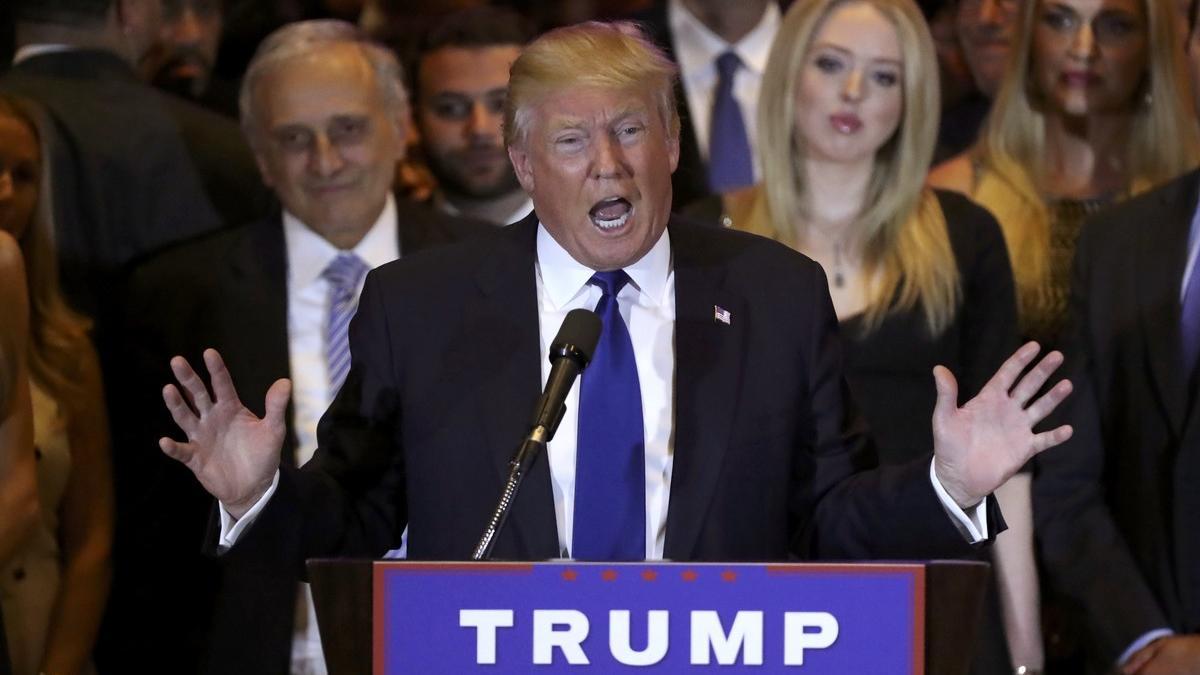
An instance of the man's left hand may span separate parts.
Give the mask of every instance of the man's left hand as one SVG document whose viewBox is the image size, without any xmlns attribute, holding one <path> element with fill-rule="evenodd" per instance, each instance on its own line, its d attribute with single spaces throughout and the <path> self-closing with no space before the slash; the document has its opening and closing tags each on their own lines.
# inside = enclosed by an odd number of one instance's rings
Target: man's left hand
<svg viewBox="0 0 1200 675">
<path fill-rule="evenodd" d="M 1072 387 L 1068 380 L 1062 380 L 1041 397 L 1034 397 L 1064 360 L 1061 353 L 1053 350 L 1022 378 L 1021 374 L 1041 351 L 1037 343 L 1029 342 L 1005 362 L 975 398 L 958 408 L 958 386 L 953 374 L 941 365 L 934 369 L 937 397 L 933 420 L 935 474 L 949 495 L 964 509 L 975 506 L 1005 482 L 1035 455 L 1070 438 L 1073 429 L 1065 424 L 1047 432 L 1034 433 L 1033 428 L 1046 417 L 1070 394 Z"/>
</svg>

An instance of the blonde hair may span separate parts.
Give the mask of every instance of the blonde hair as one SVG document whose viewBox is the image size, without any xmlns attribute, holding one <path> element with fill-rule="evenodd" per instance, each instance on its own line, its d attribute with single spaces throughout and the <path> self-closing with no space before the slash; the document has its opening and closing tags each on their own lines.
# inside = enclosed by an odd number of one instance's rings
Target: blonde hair
<svg viewBox="0 0 1200 675">
<path fill-rule="evenodd" d="M 1050 287 L 1050 212 L 1039 186 L 1043 184 L 1046 149 L 1045 113 L 1030 75 L 1033 35 L 1041 2 L 1028 0 L 1022 10 L 1015 44 L 1002 85 L 980 139 L 970 153 L 980 170 L 970 196 L 997 214 L 1009 250 L 1017 288 L 1021 317 L 1029 317 Z M 1183 56 L 1176 31 L 1174 11 L 1164 1 L 1141 0 L 1147 20 L 1148 65 L 1143 90 L 1145 95 L 1134 104 L 1130 141 L 1127 146 L 1128 189 L 1135 194 L 1191 169 L 1200 153 L 1200 141 L 1190 106 Z"/>
<path fill-rule="evenodd" d="M 46 390 L 50 395 L 70 409 L 82 404 L 87 395 L 80 374 L 85 362 L 83 357 L 92 350 L 88 334 L 91 322 L 68 307 L 60 292 L 58 263 L 54 239 L 52 180 L 49 160 L 51 144 L 49 136 L 50 123 L 43 113 L 30 102 L 0 93 L 0 115 L 7 115 L 25 124 L 38 140 L 41 157 L 41 172 L 36 206 L 30 222 L 18 241 L 24 258 L 29 300 L 29 326 L 28 359 L 31 378 Z"/>
<path fill-rule="evenodd" d="M 888 313 L 910 309 L 920 301 L 930 334 L 939 334 L 953 319 L 960 297 L 958 272 L 944 217 L 934 193 L 924 185 L 936 142 L 940 105 L 937 63 L 932 40 L 919 9 L 911 0 L 798 0 L 787 13 L 771 51 L 762 86 L 758 128 L 765 203 L 756 220 L 767 225 L 781 241 L 797 248 L 806 228 L 803 217 L 809 196 L 803 159 L 806 153 L 805 141 L 795 128 L 796 88 L 821 25 L 837 7 L 862 1 L 881 12 L 896 29 L 903 57 L 902 91 L 904 110 L 896 132 L 876 153 L 875 165 L 856 227 L 863 245 L 863 263 L 869 278 L 874 280 L 864 322 L 865 330 L 874 330 Z"/>
<path fill-rule="evenodd" d="M 627 22 L 606 23 L 593 21 L 557 29 L 543 35 L 528 45 L 511 68 L 508 92 L 504 113 L 504 132 L 506 145 L 523 145 L 527 134 L 533 107 L 550 94 L 575 86 L 614 90 L 650 89 L 669 138 L 678 138 L 679 123 L 674 90 L 677 68 L 658 47 L 649 41 L 637 25 Z"/>
</svg>

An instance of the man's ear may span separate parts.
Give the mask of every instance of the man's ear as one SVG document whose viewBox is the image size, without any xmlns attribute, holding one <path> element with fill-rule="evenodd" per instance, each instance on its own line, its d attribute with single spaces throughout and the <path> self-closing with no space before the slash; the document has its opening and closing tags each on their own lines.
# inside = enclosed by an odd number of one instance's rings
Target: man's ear
<svg viewBox="0 0 1200 675">
<path fill-rule="evenodd" d="M 679 130 L 676 133 L 668 136 L 667 140 L 668 148 L 668 156 L 670 168 L 672 175 L 676 170 L 678 166 L 680 154 Z"/>
<path fill-rule="evenodd" d="M 508 146 L 508 154 L 519 182 L 526 193 L 532 195 L 535 188 L 532 166 L 532 159 L 529 153 L 525 148 L 525 141 L 519 141 Z"/>
</svg>

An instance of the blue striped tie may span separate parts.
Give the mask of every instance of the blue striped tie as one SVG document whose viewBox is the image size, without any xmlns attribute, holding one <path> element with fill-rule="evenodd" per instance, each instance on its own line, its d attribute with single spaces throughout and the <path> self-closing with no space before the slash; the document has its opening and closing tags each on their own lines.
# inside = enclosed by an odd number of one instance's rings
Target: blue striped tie
<svg viewBox="0 0 1200 675">
<path fill-rule="evenodd" d="M 351 358 L 348 342 L 348 326 L 357 308 L 356 297 L 357 287 L 369 269 L 368 265 L 354 253 L 340 253 L 326 268 L 320 276 L 329 282 L 329 313 L 326 325 L 326 352 L 331 398 L 335 396 L 344 382 L 350 368 Z"/>
<path fill-rule="evenodd" d="M 603 324 L 599 342 L 591 363 L 581 376 L 573 521 L 572 556 L 581 560 L 643 560 L 646 554 L 645 461 L 643 414 L 638 373 L 630 334 L 619 310 L 617 296 L 629 279 L 623 270 L 596 272 L 588 283 L 602 289 L 602 296 L 595 310 Z"/>
<path fill-rule="evenodd" d="M 709 160 L 709 182 L 714 192 L 722 193 L 753 184 L 754 180 L 753 160 L 746 127 L 740 107 L 733 93 L 734 78 L 738 69 L 742 67 L 741 59 L 731 50 L 720 55 L 716 63 L 719 77 L 714 99 L 711 117 Z"/>
</svg>

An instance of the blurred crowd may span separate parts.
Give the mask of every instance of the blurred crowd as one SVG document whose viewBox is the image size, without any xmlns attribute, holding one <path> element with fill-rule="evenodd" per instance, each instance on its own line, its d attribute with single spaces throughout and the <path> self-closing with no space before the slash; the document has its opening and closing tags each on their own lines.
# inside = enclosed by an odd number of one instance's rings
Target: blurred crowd
<svg viewBox="0 0 1200 675">
<path fill-rule="evenodd" d="M 678 66 L 679 160 L 672 177 L 673 208 L 698 227 L 735 228 L 773 239 L 821 263 L 845 344 L 847 385 L 874 437 L 879 463 L 900 464 L 929 454 L 935 364 L 954 370 L 968 400 L 1024 339 L 1063 350 L 1077 393 L 1057 419 L 1075 425 L 1075 439 L 1027 466 L 996 494 L 1009 528 L 977 556 L 993 564 L 971 673 L 1200 673 L 1200 405 L 1195 392 L 1200 333 L 1200 112 L 1200 37 L 1194 0 L 510 0 L 9 0 L 0 7 L 0 606 L 4 640 L 0 671 L 17 675 L 158 672 L 324 673 L 321 643 L 307 585 L 264 599 L 278 619 L 251 636 L 226 629 L 247 581 L 224 576 L 212 539 L 220 525 L 211 499 L 185 466 L 162 454 L 158 438 L 178 436 L 161 396 L 177 354 L 197 364 L 205 347 L 218 347 L 251 409 L 279 377 L 292 379 L 284 462 L 303 464 L 315 451 L 317 423 L 345 378 L 344 330 L 332 325 L 354 308 L 366 271 L 400 257 L 494 232 L 533 213 L 526 177 L 510 162 L 505 116 L 509 69 L 526 44 L 548 29 L 584 21 L 631 21 Z M 258 653 L 253 668 L 227 670 L 250 643 Z"/>
</svg>

